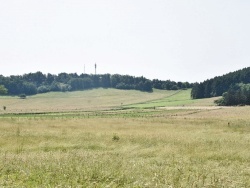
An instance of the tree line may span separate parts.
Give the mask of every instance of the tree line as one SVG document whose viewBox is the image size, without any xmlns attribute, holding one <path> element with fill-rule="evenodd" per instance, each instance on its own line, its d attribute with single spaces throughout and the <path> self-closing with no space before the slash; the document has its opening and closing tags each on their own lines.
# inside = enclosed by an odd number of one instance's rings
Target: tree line
<svg viewBox="0 0 250 188">
<path fill-rule="evenodd" d="M 226 106 L 243 105 L 250 105 L 250 84 L 244 84 L 240 83 L 230 87 L 230 89 L 226 92 L 224 92 L 221 99 L 215 100 L 215 103 L 221 106 L 221 105 Z"/>
<path fill-rule="evenodd" d="M 194 84 L 191 92 L 191 96 L 193 99 L 208 98 L 212 97 L 223 96 L 223 98 L 224 102 L 220 101 L 219 102 L 222 106 L 222 104 L 226 105 L 230 105 L 247 104 L 247 102 L 242 102 L 242 100 L 237 100 L 232 98 L 234 98 L 241 95 L 241 98 L 243 98 L 247 99 L 248 97 L 247 86 L 250 82 L 250 67 L 243 69 L 226 74 L 225 75 L 216 77 L 212 79 L 207 80 L 203 82 Z M 231 96 L 235 96 L 236 97 L 231 97 Z"/>
<path fill-rule="evenodd" d="M 33 95 L 39 93 L 45 93 L 53 91 L 62 91 L 60 92 L 83 90 L 102 87 L 105 88 L 112 88 L 130 90 L 137 90 L 149 92 L 153 92 L 153 88 L 169 90 L 175 90 L 180 89 L 191 88 L 193 85 L 187 82 L 184 83 L 180 82 L 174 82 L 169 80 L 165 81 L 157 80 L 159 79 L 150 80 L 142 76 L 138 77 L 128 75 L 110 74 L 100 74 L 96 75 L 90 74 L 81 74 L 79 75 L 75 73 L 61 73 L 57 75 L 53 74 L 44 74 L 41 72 L 37 72 L 35 73 L 31 73 L 20 75 L 4 76 L 0 75 L 0 94 L 17 95 L 23 94 L 28 95 Z"/>
<path fill-rule="evenodd" d="M 228 91 L 231 87 L 239 83 L 247 84 L 250 83 L 250 67 L 246 68 L 244 68 L 244 69 L 229 73 L 222 76 L 219 76 L 212 79 L 207 80 L 203 82 L 194 84 L 191 93 L 191 97 L 195 99 L 204 98 L 214 97 L 218 96 L 222 96 L 223 93 Z"/>
</svg>

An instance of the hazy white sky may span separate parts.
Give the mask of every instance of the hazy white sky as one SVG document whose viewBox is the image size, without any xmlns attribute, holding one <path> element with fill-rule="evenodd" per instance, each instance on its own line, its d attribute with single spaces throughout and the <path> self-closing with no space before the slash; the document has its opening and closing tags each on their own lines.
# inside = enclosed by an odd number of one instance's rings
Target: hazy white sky
<svg viewBox="0 0 250 188">
<path fill-rule="evenodd" d="M 250 66 L 250 0 L 245 0 L 0 0 L 0 75 L 13 75 L 39 71 L 56 74 L 61 72 L 76 73 L 83 73 L 85 63 L 86 73 L 94 73 L 94 64 L 97 63 L 97 73 L 126 74 L 137 76 L 144 76 L 151 79 L 156 78 L 164 80 L 170 79 L 176 81 L 187 81 L 191 82 L 200 81 Z"/>
</svg>

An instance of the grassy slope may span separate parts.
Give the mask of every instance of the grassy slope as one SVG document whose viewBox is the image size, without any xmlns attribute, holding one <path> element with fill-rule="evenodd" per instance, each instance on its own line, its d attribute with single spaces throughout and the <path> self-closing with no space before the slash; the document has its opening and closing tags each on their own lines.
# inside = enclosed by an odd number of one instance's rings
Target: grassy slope
<svg viewBox="0 0 250 188">
<path fill-rule="evenodd" d="M 191 89 L 187 89 L 189 90 L 181 90 L 177 91 L 171 95 L 164 97 L 160 99 L 153 100 L 151 101 L 128 105 L 126 106 L 128 107 L 147 108 L 153 107 L 172 106 L 210 106 L 214 105 L 213 101 L 215 100 L 214 98 L 204 99 L 195 100 L 191 99 L 190 95 Z"/>
<path fill-rule="evenodd" d="M 27 99 L 20 99 L 17 97 L 0 97 L 0 105 L 7 107 L 7 113 L 44 112 L 71 111 L 91 110 L 91 111 L 117 108 L 124 107 L 143 108 L 165 106 L 188 106 L 192 105 L 197 106 L 201 105 L 206 106 L 213 105 L 213 99 L 192 100 L 190 97 L 191 90 L 172 91 L 156 90 L 151 93 L 143 92 L 131 90 L 103 89 L 99 88 L 101 89 L 96 89 L 84 91 L 68 92 L 63 93 L 59 92 L 54 92 L 32 96 L 27 97 Z M 4 113 L 3 109 L 0 109 L 0 113 Z"/>
<path fill-rule="evenodd" d="M 58 92 L 54 92 L 32 96 L 27 97 L 27 99 L 20 99 L 17 97 L 0 97 L 0 106 L 7 106 L 7 112 L 25 112 L 58 111 L 63 111 L 86 110 L 97 110 L 108 109 L 112 108 L 121 107 L 121 104 L 125 105 L 130 104 L 137 103 L 159 99 L 169 96 L 177 91 L 168 91 L 156 90 L 151 93 L 143 92 L 132 90 L 103 89 L 99 88 L 101 89 L 96 89 L 84 91 L 68 92 L 64 93 Z M 2 113 L 4 111 L 1 109 Z"/>
</svg>

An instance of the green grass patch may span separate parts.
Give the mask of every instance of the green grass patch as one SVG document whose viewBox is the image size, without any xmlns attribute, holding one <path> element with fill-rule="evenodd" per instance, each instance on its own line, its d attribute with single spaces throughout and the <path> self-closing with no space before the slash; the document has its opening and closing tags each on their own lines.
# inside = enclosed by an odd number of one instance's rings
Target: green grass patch
<svg viewBox="0 0 250 188">
<path fill-rule="evenodd" d="M 129 105 L 126 105 L 126 107 L 143 108 L 148 108 L 168 106 L 180 106 L 189 104 L 194 103 L 194 100 L 191 100 L 190 95 L 191 90 L 190 89 L 188 90 L 183 90 L 175 91 L 170 95 L 163 97 L 163 98 L 150 101 L 146 101 L 146 102 Z"/>
</svg>

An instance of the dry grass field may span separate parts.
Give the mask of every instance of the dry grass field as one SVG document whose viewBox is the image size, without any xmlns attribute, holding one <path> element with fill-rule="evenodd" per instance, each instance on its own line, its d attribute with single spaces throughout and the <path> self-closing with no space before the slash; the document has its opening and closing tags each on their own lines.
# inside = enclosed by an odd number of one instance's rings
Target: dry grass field
<svg viewBox="0 0 250 188">
<path fill-rule="evenodd" d="M 32 96 L 28 96 L 25 100 L 15 96 L 13 97 L 0 97 L 0 105 L 7 107 L 7 111 L 4 112 L 2 108 L 0 109 L 0 113 L 20 113 L 51 112 L 70 111 L 103 110 L 108 109 L 119 108 L 123 105 L 138 103 L 143 103 L 143 102 L 161 99 L 172 95 L 179 91 L 171 91 L 155 90 L 151 93 L 132 90 L 103 89 L 96 89 L 83 91 L 67 92 L 64 93 L 60 92 L 53 92 L 44 94 L 40 94 Z"/>
<path fill-rule="evenodd" d="M 211 108 L 202 106 L 198 108 L 195 106 L 183 108 L 154 108 L 112 109 L 115 105 L 103 102 L 99 111 L 94 107 L 87 111 L 80 110 L 74 111 L 74 105 L 70 108 L 66 106 L 54 112 L 44 113 L 30 113 L 14 114 L 4 111 L 0 116 L 0 187 L 250 187 L 250 107 Z M 159 100 L 170 97 L 159 91 L 158 95 L 150 98 L 144 98 L 145 102 Z M 45 109 L 45 111 L 38 101 L 37 108 L 45 112 L 51 110 Z M 67 104 L 67 100 L 78 100 L 69 98 L 62 101 L 60 105 Z M 142 102 L 134 97 L 136 105 Z M 105 101 L 113 101 L 111 97 L 107 97 Z M 109 106 L 109 109 L 102 110 L 104 106 Z M 150 95 L 154 93 L 142 93 L 142 95 Z M 48 97 L 48 104 L 53 101 Z M 20 105 L 16 110 L 24 108 Z M 2 97 L 1 102 L 6 102 Z M 198 106 L 199 101 L 194 101 Z M 117 98 L 117 106 L 120 102 Z M 123 96 L 128 98 L 133 96 Z M 132 104 L 132 99 L 128 103 Z"/>
</svg>

